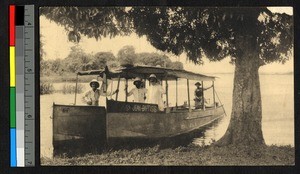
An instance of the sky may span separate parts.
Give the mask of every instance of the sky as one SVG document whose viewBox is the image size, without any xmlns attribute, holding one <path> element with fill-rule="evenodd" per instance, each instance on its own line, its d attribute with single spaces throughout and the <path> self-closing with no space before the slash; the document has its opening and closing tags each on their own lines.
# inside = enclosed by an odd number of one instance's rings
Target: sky
<svg viewBox="0 0 300 174">
<path fill-rule="evenodd" d="M 97 41 L 93 38 L 89 38 L 82 36 L 79 44 L 83 50 L 87 53 L 108 52 L 106 51 L 112 52 L 116 56 L 118 51 L 123 47 L 127 45 L 131 45 L 135 47 L 136 53 L 147 52 L 151 52 L 164 53 L 154 48 L 147 40 L 145 36 L 140 38 L 135 34 L 131 34 L 130 36 L 123 37 L 119 36 L 111 39 L 109 38 L 103 38 Z M 67 33 L 62 26 L 57 25 L 55 22 L 51 22 L 42 15 L 40 18 L 40 33 L 42 36 L 41 40 L 44 44 L 45 60 L 67 57 L 70 52 L 70 48 L 76 44 L 68 41 Z M 223 60 L 219 62 L 211 62 L 207 59 L 203 59 L 204 61 L 204 65 L 195 65 L 191 62 L 187 61 L 185 54 L 179 56 L 175 56 L 171 54 L 166 53 L 172 61 L 181 61 L 184 65 L 184 69 L 190 71 L 201 73 L 230 73 L 234 72 L 234 66 L 229 63 L 229 58 Z M 284 73 L 293 71 L 293 54 L 289 61 L 283 65 L 279 63 L 272 63 L 264 66 L 260 68 L 260 73 Z M 293 16 L 293 7 L 267 7 L 273 12 L 282 13 L 286 13 Z"/>
</svg>

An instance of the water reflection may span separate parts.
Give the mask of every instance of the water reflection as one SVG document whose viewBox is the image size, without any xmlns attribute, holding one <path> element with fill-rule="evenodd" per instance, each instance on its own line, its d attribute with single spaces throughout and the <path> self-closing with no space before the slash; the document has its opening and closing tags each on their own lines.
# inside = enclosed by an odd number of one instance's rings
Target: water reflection
<svg viewBox="0 0 300 174">
<path fill-rule="evenodd" d="M 209 125 L 208 125 L 204 128 L 202 136 L 195 137 L 192 141 L 193 144 L 201 146 L 208 145 L 212 144 L 213 142 L 217 141 L 224 135 L 229 123 L 230 118 L 228 117 L 230 116 L 225 116 L 215 121 Z"/>
</svg>

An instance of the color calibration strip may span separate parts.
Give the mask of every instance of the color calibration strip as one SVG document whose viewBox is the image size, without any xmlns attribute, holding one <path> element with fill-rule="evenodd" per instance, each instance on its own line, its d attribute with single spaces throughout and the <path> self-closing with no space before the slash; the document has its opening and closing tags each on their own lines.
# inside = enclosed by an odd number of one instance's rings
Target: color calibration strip
<svg viewBox="0 0 300 174">
<path fill-rule="evenodd" d="M 10 163 L 11 167 L 16 167 L 17 165 L 16 143 L 16 77 L 15 48 L 15 5 L 10 5 L 9 8 L 9 49 L 10 69 L 10 148 L 11 146 L 10 153 Z"/>
<path fill-rule="evenodd" d="M 11 150 L 10 156 L 11 166 L 14 167 L 34 166 L 35 157 L 34 144 L 34 130 L 35 132 L 34 119 L 35 114 L 34 107 L 34 66 L 34 5 L 29 5 L 21 6 L 9 5 L 9 19 L 10 43 L 9 47 L 10 51 L 10 136 Z"/>
</svg>

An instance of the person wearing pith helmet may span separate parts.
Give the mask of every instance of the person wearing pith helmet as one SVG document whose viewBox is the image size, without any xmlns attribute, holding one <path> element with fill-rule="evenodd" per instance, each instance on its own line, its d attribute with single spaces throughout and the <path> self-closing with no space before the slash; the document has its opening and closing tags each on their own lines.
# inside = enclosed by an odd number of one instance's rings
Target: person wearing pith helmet
<svg viewBox="0 0 300 174">
<path fill-rule="evenodd" d="M 163 111 L 164 110 L 164 106 L 162 96 L 165 92 L 161 85 L 160 85 L 158 80 L 155 74 L 151 74 L 148 79 L 150 83 L 150 85 L 148 89 L 147 96 L 147 101 L 148 103 L 157 104 L 159 109 L 159 110 Z"/>
<path fill-rule="evenodd" d="M 204 97 L 204 91 L 212 87 L 213 86 L 206 88 L 202 88 L 202 84 L 198 82 L 195 83 L 196 88 L 194 93 L 195 99 L 194 97 L 195 105 L 195 109 L 199 109 L 204 107 L 203 106 L 204 102 L 207 103 Z"/>
<path fill-rule="evenodd" d="M 195 86 L 199 87 L 197 86 L 201 86 L 201 83 L 197 82 L 196 81 Z"/>
<path fill-rule="evenodd" d="M 90 87 L 95 90 L 95 89 L 99 88 L 100 84 L 99 83 L 96 79 L 93 79 L 90 83 Z"/>
<path fill-rule="evenodd" d="M 135 88 L 131 89 L 128 93 L 127 95 L 129 96 L 133 95 L 134 97 L 134 102 L 144 103 L 146 98 L 147 89 L 143 88 L 143 82 L 141 78 L 137 77 L 136 77 L 133 82 L 133 83 L 135 86 Z"/>
<path fill-rule="evenodd" d="M 94 79 L 92 80 L 91 80 L 89 84 L 90 84 L 91 90 L 87 91 L 83 97 L 83 102 L 89 105 L 95 106 L 99 106 L 99 100 L 100 96 L 109 96 L 113 95 L 119 91 L 117 90 L 111 93 L 110 92 L 104 93 L 103 90 L 97 88 L 101 87 L 100 86 L 99 82 L 95 79 Z"/>
<path fill-rule="evenodd" d="M 150 79 L 148 80 L 152 83 L 157 83 L 158 81 L 158 80 L 155 74 L 151 74 L 148 79 Z"/>
</svg>

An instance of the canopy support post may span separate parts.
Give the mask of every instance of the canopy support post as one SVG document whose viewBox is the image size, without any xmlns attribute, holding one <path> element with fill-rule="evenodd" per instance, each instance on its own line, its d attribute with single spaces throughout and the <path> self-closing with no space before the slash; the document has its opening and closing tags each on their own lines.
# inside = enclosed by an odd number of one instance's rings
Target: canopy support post
<svg viewBox="0 0 300 174">
<path fill-rule="evenodd" d="M 101 90 L 104 90 L 106 99 L 107 101 L 107 87 L 108 89 L 107 82 L 107 75 L 105 72 L 103 75 L 103 89 Z"/>
<path fill-rule="evenodd" d="M 213 93 L 213 98 L 214 108 L 216 108 L 215 97 L 215 92 L 214 81 L 212 81 Z"/>
<path fill-rule="evenodd" d="M 117 89 L 118 93 L 117 91 L 116 96 L 115 100 L 118 101 L 119 88 L 120 82 L 120 76 L 118 78 Z"/>
<path fill-rule="evenodd" d="M 176 78 L 176 110 L 178 106 L 178 78 Z"/>
<path fill-rule="evenodd" d="M 144 83 L 142 84 L 144 84 L 144 88 L 146 88 L 147 77 L 145 75 L 144 79 Z"/>
<path fill-rule="evenodd" d="M 145 74 L 144 77 L 143 88 L 146 89 L 147 78 Z M 144 93 L 144 102 L 146 102 L 147 98 L 146 93 Z"/>
<path fill-rule="evenodd" d="M 166 104 L 167 108 L 166 111 L 169 112 L 169 106 L 168 93 L 168 80 L 166 79 L 165 83 L 166 81 Z"/>
<path fill-rule="evenodd" d="M 217 95 L 218 101 L 219 101 L 221 106 L 222 106 L 225 116 L 227 116 L 226 112 L 222 103 L 216 91 L 215 90 L 216 97 Z"/>
<path fill-rule="evenodd" d="M 113 89 L 113 80 L 111 80 L 111 90 L 110 90 L 112 93 Z M 112 100 L 112 95 L 110 95 L 110 99 Z"/>
<path fill-rule="evenodd" d="M 201 81 L 202 85 L 202 107 L 204 111 L 205 109 L 205 104 L 204 91 L 204 83 L 205 82 Z"/>
<path fill-rule="evenodd" d="M 107 76 L 106 72 L 104 73 L 103 74 L 103 79 L 102 86 L 101 90 L 105 93 L 105 99 L 106 103 L 105 101 L 105 106 L 107 109 L 107 103 L 108 99 L 107 94 L 107 87 L 108 89 L 107 84 Z M 98 104 L 99 106 L 99 103 Z"/>
<path fill-rule="evenodd" d="M 125 102 L 127 102 L 128 96 L 128 79 L 126 79 L 125 90 Z"/>
<path fill-rule="evenodd" d="M 187 86 L 188 98 L 188 102 L 189 112 L 191 112 L 191 106 L 190 101 L 190 97 L 189 84 L 189 79 L 187 79 Z"/>
<path fill-rule="evenodd" d="M 77 94 L 78 80 L 78 73 L 76 76 L 76 80 L 75 93 L 74 105 L 76 105 Z"/>
</svg>

